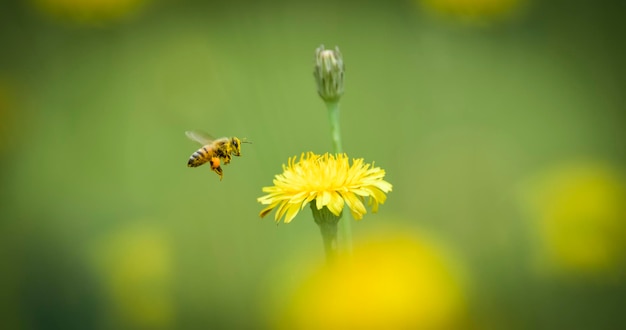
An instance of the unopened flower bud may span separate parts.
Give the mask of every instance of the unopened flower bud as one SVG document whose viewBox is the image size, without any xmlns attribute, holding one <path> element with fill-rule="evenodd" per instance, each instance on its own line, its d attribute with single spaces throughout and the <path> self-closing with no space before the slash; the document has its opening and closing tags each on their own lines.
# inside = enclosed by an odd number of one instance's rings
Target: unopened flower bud
<svg viewBox="0 0 626 330">
<path fill-rule="evenodd" d="M 322 44 L 320 47 L 316 49 L 316 62 L 314 71 L 314 75 L 317 85 L 319 96 L 326 102 L 338 102 L 344 91 L 343 83 L 344 77 L 344 66 L 342 56 L 337 46 L 334 50 L 326 50 Z"/>
</svg>

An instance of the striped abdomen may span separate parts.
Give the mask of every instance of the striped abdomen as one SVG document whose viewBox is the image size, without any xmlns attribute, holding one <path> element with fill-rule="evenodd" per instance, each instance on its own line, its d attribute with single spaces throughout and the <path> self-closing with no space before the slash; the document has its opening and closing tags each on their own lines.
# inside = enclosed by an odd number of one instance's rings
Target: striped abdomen
<svg viewBox="0 0 626 330">
<path fill-rule="evenodd" d="M 215 157 L 215 153 L 213 149 L 208 145 L 206 145 L 199 149 L 191 155 L 188 161 L 188 167 L 196 167 L 201 165 L 209 161 L 213 158 Z"/>
</svg>

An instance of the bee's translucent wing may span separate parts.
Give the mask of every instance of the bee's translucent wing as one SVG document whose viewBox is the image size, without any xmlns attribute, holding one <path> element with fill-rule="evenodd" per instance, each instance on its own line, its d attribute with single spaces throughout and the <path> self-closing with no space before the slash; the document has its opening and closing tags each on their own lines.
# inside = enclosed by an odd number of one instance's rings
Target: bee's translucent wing
<svg viewBox="0 0 626 330">
<path fill-rule="evenodd" d="M 186 131 L 185 133 L 188 138 L 199 143 L 203 145 L 211 144 L 215 139 L 210 135 L 201 131 Z"/>
</svg>

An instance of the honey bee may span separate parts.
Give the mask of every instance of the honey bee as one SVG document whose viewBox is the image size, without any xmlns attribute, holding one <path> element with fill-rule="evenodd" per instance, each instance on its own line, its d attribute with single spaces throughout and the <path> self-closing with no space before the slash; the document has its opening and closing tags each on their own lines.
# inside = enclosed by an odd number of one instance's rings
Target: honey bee
<svg viewBox="0 0 626 330">
<path fill-rule="evenodd" d="M 241 156 L 241 143 L 252 143 L 244 139 L 243 141 L 236 137 L 224 137 L 216 139 L 205 133 L 197 131 L 186 131 L 185 133 L 188 138 L 203 145 L 203 146 L 191 155 L 187 163 L 188 167 L 197 167 L 206 163 L 210 164 L 212 170 L 220 176 L 221 181 L 223 177 L 223 171 L 221 167 L 221 160 L 224 160 L 223 164 L 225 165 L 230 163 L 232 156 Z"/>
</svg>

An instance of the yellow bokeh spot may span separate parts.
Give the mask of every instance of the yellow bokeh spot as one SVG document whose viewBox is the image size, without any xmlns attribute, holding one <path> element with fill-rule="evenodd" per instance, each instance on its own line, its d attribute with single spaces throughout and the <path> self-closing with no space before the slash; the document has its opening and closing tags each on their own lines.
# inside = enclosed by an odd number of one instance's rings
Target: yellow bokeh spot
<svg viewBox="0 0 626 330">
<path fill-rule="evenodd" d="M 470 22 L 487 22 L 509 17 L 513 14 L 519 11 L 524 0 L 418 0 L 429 10 L 438 13 L 454 19 Z"/>
<path fill-rule="evenodd" d="M 139 226 L 135 227 L 130 226 L 114 233 L 103 240 L 96 250 L 95 257 L 97 266 L 103 279 L 105 289 L 111 305 L 113 327 L 136 328 L 159 328 L 171 326 L 174 316 L 174 307 L 171 295 L 172 285 L 172 260 L 171 245 L 164 232 L 156 228 Z"/>
<path fill-rule="evenodd" d="M 134 13 L 144 5 L 147 0 L 33 0 L 34 4 L 43 11 L 55 17 L 83 24 L 101 24 L 119 19 L 130 15 Z"/>
<path fill-rule="evenodd" d="M 6 150 L 13 139 L 11 139 L 10 133 L 12 126 L 14 109 L 14 105 L 11 101 L 12 98 L 10 94 L 10 87 L 0 80 L 0 154 Z"/>
<path fill-rule="evenodd" d="M 464 304 L 463 291 L 459 276 L 442 252 L 434 245 L 425 240 L 411 235 L 395 233 L 375 238 L 355 247 L 354 254 L 350 259 L 340 259 L 337 264 L 320 268 L 311 275 L 296 291 L 291 299 L 280 313 L 277 322 L 278 328 L 285 329 L 454 329 L 458 327 Z"/>
<path fill-rule="evenodd" d="M 563 270 L 582 272 L 609 272 L 616 269 L 626 255 L 626 186 L 621 176 L 608 166 L 596 164 L 584 164 L 564 167 L 548 175 L 532 192 L 532 204 L 540 240 L 540 253 L 549 264 Z"/>
</svg>

